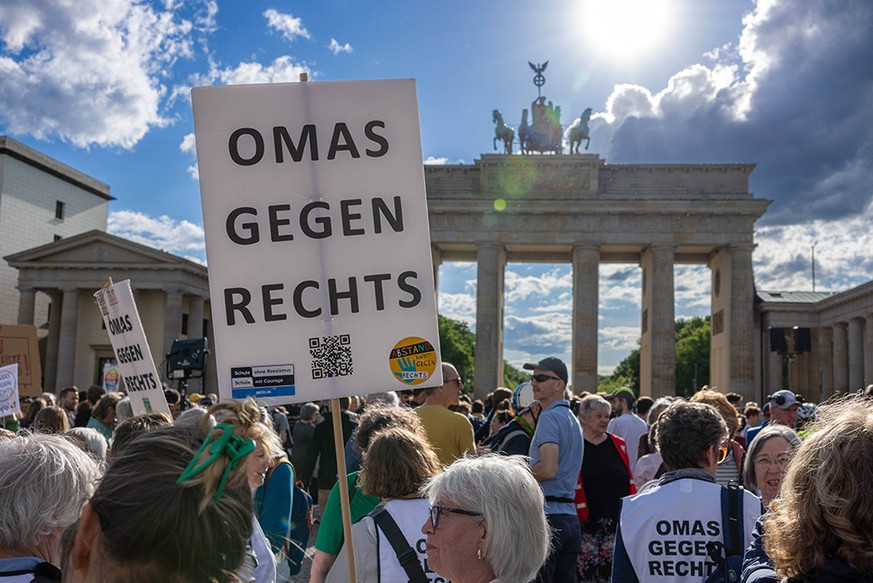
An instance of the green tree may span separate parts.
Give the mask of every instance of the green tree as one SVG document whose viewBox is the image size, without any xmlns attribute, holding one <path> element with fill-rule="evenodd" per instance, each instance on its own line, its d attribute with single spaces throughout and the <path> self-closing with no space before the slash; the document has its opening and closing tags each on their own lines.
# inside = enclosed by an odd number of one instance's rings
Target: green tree
<svg viewBox="0 0 873 583">
<path fill-rule="evenodd" d="M 468 392 L 472 392 L 474 375 L 475 334 L 469 329 L 468 323 L 439 315 L 438 320 L 440 339 L 440 353 L 443 361 L 453 364 L 458 370 L 460 376 Z M 514 367 L 504 360 L 504 367 L 503 386 L 513 389 L 522 382 L 530 379 L 528 374 Z"/>
<path fill-rule="evenodd" d="M 627 386 L 632 388 L 638 392 L 640 385 L 640 351 L 637 347 L 628 356 L 620 362 L 611 375 L 604 377 L 599 377 L 598 384 L 598 391 L 603 392 L 610 392 L 622 386 Z"/>
<path fill-rule="evenodd" d="M 505 360 L 504 361 L 503 385 L 512 390 L 523 382 L 530 380 L 530 375 L 524 371 L 514 367 Z"/>
<path fill-rule="evenodd" d="M 459 375 L 463 382 L 470 390 L 473 386 L 474 370 L 474 355 L 475 335 L 471 332 L 467 323 L 438 315 L 438 324 L 440 339 L 440 354 L 443 361 L 453 364 L 457 368 Z"/>
<path fill-rule="evenodd" d="M 710 346 L 710 323 L 709 318 L 696 317 L 689 320 L 677 320 L 676 325 L 676 394 L 688 397 L 698 390 L 701 386 L 709 384 Z"/>
<path fill-rule="evenodd" d="M 710 317 L 696 317 L 688 320 L 678 319 L 675 324 L 676 349 L 676 395 L 689 396 L 702 386 L 709 383 L 710 329 Z M 598 391 L 609 392 L 621 386 L 629 386 L 638 392 L 640 387 L 640 351 L 637 347 L 619 364 L 611 375 L 598 378 Z"/>
</svg>

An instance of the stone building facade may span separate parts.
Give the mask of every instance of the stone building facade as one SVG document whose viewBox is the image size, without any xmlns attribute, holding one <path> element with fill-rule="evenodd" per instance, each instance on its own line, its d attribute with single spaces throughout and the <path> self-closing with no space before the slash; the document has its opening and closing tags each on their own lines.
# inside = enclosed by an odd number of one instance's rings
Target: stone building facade
<svg viewBox="0 0 873 583">
<path fill-rule="evenodd" d="M 756 313 L 756 325 L 760 332 L 759 336 L 762 395 L 784 388 L 790 388 L 812 402 L 820 402 L 836 394 L 863 388 L 873 383 L 873 280 L 842 293 L 821 292 L 758 292 L 760 301 Z M 793 328 L 808 329 L 810 337 L 809 350 L 800 352 L 791 341 Z M 786 350 L 777 351 L 771 343 L 770 329 L 783 329 L 789 331 Z"/>
<path fill-rule="evenodd" d="M 110 201 L 115 199 L 109 194 L 110 187 L 9 137 L 0 136 L 0 324 L 13 324 L 17 323 L 19 307 L 18 271 L 2 259 L 6 256 L 91 230 L 106 230 Z M 40 324 L 46 323 L 49 300 L 44 296 L 36 299 L 35 320 Z"/>
</svg>

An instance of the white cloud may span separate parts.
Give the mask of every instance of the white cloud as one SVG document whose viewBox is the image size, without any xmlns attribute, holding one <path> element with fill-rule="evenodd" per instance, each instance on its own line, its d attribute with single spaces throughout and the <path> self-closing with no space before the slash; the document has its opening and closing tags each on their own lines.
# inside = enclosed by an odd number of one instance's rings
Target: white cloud
<svg viewBox="0 0 873 583">
<path fill-rule="evenodd" d="M 295 62 L 292 57 L 285 55 L 277 58 L 267 65 L 256 62 L 243 62 L 233 67 L 220 67 L 216 64 L 212 64 L 208 73 L 202 76 L 194 76 L 194 85 L 218 84 L 223 85 L 250 84 L 265 83 L 292 82 L 298 81 L 301 73 L 311 73 L 307 65 Z"/>
<path fill-rule="evenodd" d="M 350 53 L 354 50 L 352 46 L 348 43 L 341 44 L 333 38 L 331 38 L 328 48 L 335 55 L 342 53 Z"/>
<path fill-rule="evenodd" d="M 82 0 L 78 2 L 34 2 L 30 0 L 6 0 L 0 4 L 0 40 L 3 46 L 0 56 L 0 116 L 8 133 L 32 135 L 42 140 L 57 137 L 83 148 L 93 145 L 132 148 L 153 127 L 165 126 L 173 121 L 162 110 L 167 91 L 164 82 L 177 60 L 192 58 L 194 41 L 214 19 L 214 2 L 199 2 L 186 6 L 171 4 L 165 11 L 145 3 L 128 0 Z"/>
<path fill-rule="evenodd" d="M 428 165 L 445 165 L 449 162 L 447 157 L 438 157 L 428 156 L 423 162 L 423 164 Z"/>
<path fill-rule="evenodd" d="M 205 264 L 202 252 L 206 249 L 203 227 L 185 220 L 177 221 L 165 215 L 158 217 L 153 217 L 137 212 L 126 210 L 110 212 L 107 227 L 107 231 L 112 234 L 141 244 L 182 256 Z"/>
<path fill-rule="evenodd" d="M 464 293 L 449 293 L 439 292 L 438 297 L 438 312 L 443 316 L 456 320 L 464 321 L 470 326 L 471 330 L 475 330 L 476 308 L 476 299 L 474 294 Z"/>
<path fill-rule="evenodd" d="M 873 89 L 873 44 L 869 40 L 873 22 L 873 4 L 864 0 L 846 0 L 837 11 L 829 3 L 800 0 L 758 0 L 753 11 L 746 15 L 737 48 L 725 45 L 705 55 L 716 61 L 709 67 L 698 63 L 674 74 L 664 89 L 654 95 L 649 89 L 632 85 L 616 85 L 604 111 L 591 119 L 592 143 L 612 163 L 756 162 L 757 167 L 750 180 L 756 196 L 775 200 L 762 222 L 770 224 L 796 224 L 811 220 L 851 217 L 861 214 L 873 197 L 873 163 L 869 154 L 873 147 L 873 110 L 868 106 Z"/>
<path fill-rule="evenodd" d="M 303 24 L 301 19 L 290 14 L 281 13 L 274 9 L 268 9 L 262 14 L 267 20 L 268 27 L 277 31 L 289 42 L 293 41 L 298 38 L 310 39 L 310 34 Z"/>
</svg>

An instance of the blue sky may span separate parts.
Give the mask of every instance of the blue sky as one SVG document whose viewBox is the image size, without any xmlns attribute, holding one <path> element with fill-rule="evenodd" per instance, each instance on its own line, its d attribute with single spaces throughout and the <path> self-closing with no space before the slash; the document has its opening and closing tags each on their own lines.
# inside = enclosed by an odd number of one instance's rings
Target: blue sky
<svg viewBox="0 0 873 583">
<path fill-rule="evenodd" d="M 511 126 L 536 95 L 528 62 L 549 62 L 543 94 L 562 108 L 565 128 L 587 107 L 593 108 L 591 151 L 611 163 L 755 162 L 750 186 L 757 196 L 775 201 L 757 227 L 756 284 L 766 290 L 811 289 L 809 247 L 816 242 L 817 289 L 844 290 L 873 276 L 870 233 L 873 166 L 873 4 L 866 0 L 645 0 L 376 2 L 368 1 L 270 2 L 83 0 L 3 0 L 0 7 L 0 131 L 111 185 L 115 197 L 110 209 L 111 232 L 199 261 L 205 259 L 189 90 L 196 85 L 294 81 L 305 70 L 312 81 L 411 77 L 417 80 L 424 157 L 427 163 L 470 163 L 492 149 L 491 109 L 500 109 Z M 571 273 L 566 265 L 511 264 L 506 271 L 506 357 L 515 364 L 554 353 L 569 359 Z M 601 266 L 600 371 L 607 372 L 633 348 L 639 335 L 639 267 L 631 265 Z M 445 263 L 440 271 L 440 304 L 442 313 L 474 323 L 475 269 L 472 264 Z M 676 266 L 677 316 L 703 315 L 708 311 L 709 271 L 703 266 Z"/>
</svg>

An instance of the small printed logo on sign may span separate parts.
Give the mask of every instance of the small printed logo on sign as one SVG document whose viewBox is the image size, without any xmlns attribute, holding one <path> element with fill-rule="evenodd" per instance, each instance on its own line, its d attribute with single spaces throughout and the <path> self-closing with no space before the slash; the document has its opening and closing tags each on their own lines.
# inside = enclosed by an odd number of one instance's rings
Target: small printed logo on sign
<svg viewBox="0 0 873 583">
<path fill-rule="evenodd" d="M 416 385 L 428 380 L 434 372 L 437 360 L 435 349 L 429 341 L 416 337 L 409 337 L 398 342 L 390 352 L 389 362 L 392 373 L 396 379 L 407 385 Z"/>
<path fill-rule="evenodd" d="M 243 399 L 247 397 L 261 398 L 266 397 L 293 396 L 296 392 L 294 364 L 280 364 L 274 365 L 231 367 L 231 390 L 233 399 Z"/>
</svg>

